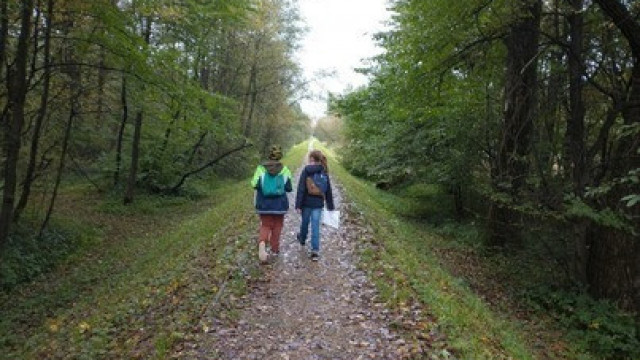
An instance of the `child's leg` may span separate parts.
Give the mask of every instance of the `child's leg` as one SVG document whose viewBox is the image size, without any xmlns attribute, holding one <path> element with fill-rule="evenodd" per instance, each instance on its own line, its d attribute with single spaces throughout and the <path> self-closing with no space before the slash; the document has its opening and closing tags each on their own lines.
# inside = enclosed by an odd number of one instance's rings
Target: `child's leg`
<svg viewBox="0 0 640 360">
<path fill-rule="evenodd" d="M 302 218 L 300 230 L 300 240 L 303 245 L 306 242 L 311 215 L 312 209 L 310 208 L 303 208 L 302 211 Z"/>
<path fill-rule="evenodd" d="M 312 251 L 317 253 L 320 249 L 320 219 L 322 211 L 322 208 L 315 208 L 311 210 L 310 219 L 311 217 L 311 243 Z"/>
<path fill-rule="evenodd" d="M 284 215 L 273 215 L 273 221 L 271 231 L 270 242 L 271 246 L 271 250 L 276 253 L 279 253 L 279 241 L 281 234 L 282 229 L 284 220 Z"/>
<path fill-rule="evenodd" d="M 269 238 L 271 231 L 271 220 L 268 215 L 260 215 L 261 223 L 259 234 L 258 252 L 259 258 L 261 262 L 266 262 L 268 258 L 266 251 L 265 246 Z"/>
<path fill-rule="evenodd" d="M 272 229 L 272 220 L 270 216 L 271 215 L 260 215 L 261 224 L 259 232 L 259 242 L 263 242 L 268 243 L 269 239 Z"/>
</svg>

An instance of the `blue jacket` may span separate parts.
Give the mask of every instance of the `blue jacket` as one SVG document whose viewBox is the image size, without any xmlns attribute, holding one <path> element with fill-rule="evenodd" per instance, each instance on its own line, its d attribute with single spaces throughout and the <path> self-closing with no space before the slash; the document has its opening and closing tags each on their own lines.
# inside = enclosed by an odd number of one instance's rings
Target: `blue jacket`
<svg viewBox="0 0 640 360">
<path fill-rule="evenodd" d="M 306 178 L 318 172 L 324 172 L 324 167 L 321 165 L 307 165 L 301 172 L 298 184 L 295 209 L 310 208 L 324 208 L 324 201 L 326 200 L 328 210 L 333 210 L 335 209 L 333 200 L 331 182 L 328 176 L 328 185 L 324 200 L 322 196 L 310 195 L 307 190 L 306 183 Z"/>
<path fill-rule="evenodd" d="M 285 178 L 285 192 L 292 192 L 292 186 L 291 179 L 292 175 L 289 169 L 277 161 L 267 161 L 257 167 L 251 182 L 252 187 L 256 190 L 255 202 L 256 212 L 261 214 L 283 215 L 288 212 L 289 206 L 288 198 L 286 193 L 280 196 L 274 197 L 266 197 L 262 194 L 261 185 L 263 176 L 268 173 L 273 175 L 280 174 Z"/>
</svg>

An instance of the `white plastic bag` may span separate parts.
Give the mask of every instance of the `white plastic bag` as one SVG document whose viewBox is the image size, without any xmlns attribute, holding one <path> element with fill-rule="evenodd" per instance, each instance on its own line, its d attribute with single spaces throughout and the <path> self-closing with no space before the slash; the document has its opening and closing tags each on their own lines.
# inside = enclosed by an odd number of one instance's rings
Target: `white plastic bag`
<svg viewBox="0 0 640 360">
<path fill-rule="evenodd" d="M 340 211 L 338 210 L 331 210 L 323 209 L 322 214 L 322 223 L 335 229 L 339 229 L 340 221 Z"/>
</svg>

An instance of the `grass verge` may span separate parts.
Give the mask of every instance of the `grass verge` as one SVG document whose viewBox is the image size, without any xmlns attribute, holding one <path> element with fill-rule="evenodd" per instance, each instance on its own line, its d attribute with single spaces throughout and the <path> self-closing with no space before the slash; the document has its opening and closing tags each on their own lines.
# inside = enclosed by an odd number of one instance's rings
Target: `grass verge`
<svg viewBox="0 0 640 360">
<path fill-rule="evenodd" d="M 212 193 L 210 208 L 196 213 L 171 226 L 161 225 L 163 214 L 155 209 L 149 209 L 158 225 L 168 229 L 165 233 L 129 231 L 130 236 L 122 239 L 102 239 L 96 243 L 95 248 L 75 257 L 32 284 L 25 284 L 0 295 L 0 359 L 29 358 L 62 358 L 85 359 L 108 358 L 164 358 L 174 351 L 179 351 L 180 344 L 198 329 L 198 321 L 224 287 L 226 293 L 241 294 L 246 286 L 243 274 L 255 263 L 252 255 L 257 224 L 252 202 L 253 195 L 247 181 L 222 185 Z M 115 205 L 107 204 L 107 208 L 101 209 L 103 216 L 114 216 L 108 223 L 114 227 L 129 217 L 136 217 L 136 212 L 123 212 Z M 298 166 L 308 146 L 303 143 L 293 148 L 283 161 L 293 170 Z M 127 226 L 135 227 L 135 222 Z"/>
<path fill-rule="evenodd" d="M 481 299 L 477 297 L 465 282 L 451 275 L 442 268 L 438 260 L 432 253 L 433 244 L 437 241 L 436 236 L 396 215 L 393 210 L 401 199 L 391 194 L 376 189 L 373 185 L 352 176 L 340 166 L 334 153 L 327 149 L 319 146 L 329 156 L 332 171 L 340 180 L 346 190 L 347 197 L 355 203 L 357 209 L 362 213 L 374 233 L 373 246 L 363 251 L 363 267 L 369 272 L 383 299 L 393 307 L 402 307 L 416 300 L 426 305 L 448 337 L 451 347 L 455 349 L 461 359 L 534 359 L 535 355 L 528 348 L 518 327 L 499 314 L 494 313 Z"/>
</svg>

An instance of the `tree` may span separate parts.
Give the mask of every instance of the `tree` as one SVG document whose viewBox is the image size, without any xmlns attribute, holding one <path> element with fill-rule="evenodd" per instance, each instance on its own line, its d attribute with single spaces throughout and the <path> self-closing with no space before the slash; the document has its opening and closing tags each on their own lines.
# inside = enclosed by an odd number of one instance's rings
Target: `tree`
<svg viewBox="0 0 640 360">
<path fill-rule="evenodd" d="M 420 181 L 434 182 L 452 190 L 457 209 L 464 210 L 464 193 L 481 197 L 489 207 L 475 206 L 474 211 L 486 214 L 489 245 L 525 247 L 540 240 L 562 252 L 570 282 L 581 284 L 595 296 L 611 299 L 630 309 L 640 309 L 638 285 L 639 182 L 638 123 L 638 28 L 636 3 L 607 0 L 591 2 L 575 0 L 505 2 L 501 1 L 474 1 L 459 5 L 443 1 L 395 0 L 392 30 L 376 36 L 385 50 L 365 72 L 373 79 L 369 85 L 334 99 L 332 107 L 344 122 L 345 143 L 344 162 L 352 173 L 374 180 L 382 189 Z"/>
<path fill-rule="evenodd" d="M 592 287 L 592 293 L 600 297 L 615 298 L 628 302 L 630 308 L 640 309 L 640 245 L 638 241 L 640 210 L 639 206 L 624 208 L 621 204 L 621 199 L 630 192 L 640 194 L 640 181 L 636 180 L 623 181 L 616 185 L 605 198 L 605 206 L 618 209 L 634 222 L 632 230 L 608 229 L 597 228 L 594 235 L 594 250 L 592 254 L 595 266 L 591 269 L 589 282 Z M 620 31 L 631 48 L 632 60 L 629 83 L 629 93 L 625 99 L 621 111 L 625 126 L 630 129 L 621 135 L 613 157 L 611 176 L 614 180 L 625 177 L 640 169 L 640 102 L 640 23 L 624 4 L 616 0 L 597 0 L 595 1 Z"/>
<path fill-rule="evenodd" d="M 101 191 L 111 189 L 131 203 L 137 190 L 176 194 L 193 178 L 221 171 L 231 158 L 235 160 L 234 169 L 248 168 L 251 157 L 240 155 L 254 145 L 257 153 L 268 142 L 287 144 L 308 135 L 307 122 L 295 100 L 300 85 L 299 70 L 292 58 L 301 29 L 294 4 L 290 1 L 272 0 L 257 3 L 251 0 L 185 1 L 110 0 L 78 1 L 31 0 L 18 3 L 2 0 L 0 4 L 0 78 L 8 92 L 0 92 L 2 111 L 2 205 L 0 209 L 0 245 L 4 244 L 15 222 L 27 222 L 30 228 L 46 230 L 65 179 L 80 176 Z M 31 206 L 37 199 L 48 199 L 48 206 Z M 245 93 L 253 97 L 243 113 Z M 122 173 L 128 174 L 126 182 L 120 180 Z M 253 115 L 247 116 L 250 105 Z M 251 131 L 244 131 L 249 122 Z"/>
<path fill-rule="evenodd" d="M 530 152 L 536 107 L 538 42 L 539 42 L 542 1 L 538 0 L 521 1 L 514 8 L 514 19 L 505 38 L 505 43 L 507 51 L 504 96 L 504 116 L 498 150 L 491 169 L 492 186 L 495 191 L 506 194 L 509 200 L 505 203 L 501 199 L 492 204 L 489 215 L 490 237 L 492 244 L 501 246 L 510 241 L 518 240 L 520 236 L 516 225 L 520 222 L 517 214 L 509 207 L 519 197 L 528 177 L 529 163 L 528 157 Z"/>
<path fill-rule="evenodd" d="M 28 86 L 27 70 L 34 0 L 27 0 L 22 2 L 20 9 L 20 29 L 14 62 L 13 69 L 9 69 L 7 78 L 8 100 L 6 113 L 8 118 L 3 122 L 4 134 L 4 143 L 3 152 L 6 157 L 4 162 L 3 175 L 4 182 L 2 206 L 0 210 L 0 247 L 4 246 L 10 230 L 14 215 L 14 210 L 18 172 L 17 171 L 21 144 L 21 135 L 25 117 L 25 109 Z"/>
</svg>

